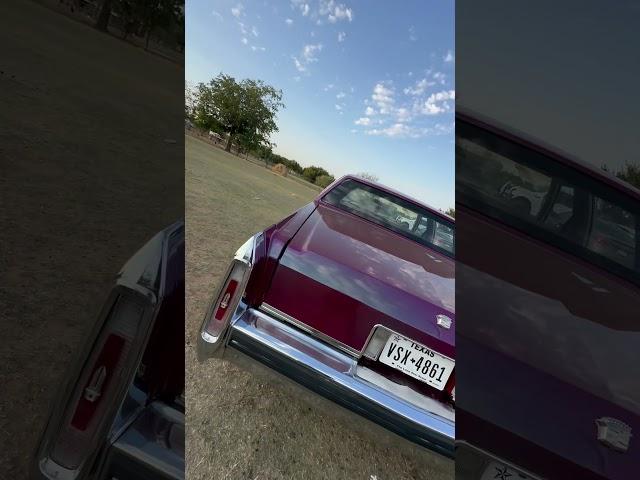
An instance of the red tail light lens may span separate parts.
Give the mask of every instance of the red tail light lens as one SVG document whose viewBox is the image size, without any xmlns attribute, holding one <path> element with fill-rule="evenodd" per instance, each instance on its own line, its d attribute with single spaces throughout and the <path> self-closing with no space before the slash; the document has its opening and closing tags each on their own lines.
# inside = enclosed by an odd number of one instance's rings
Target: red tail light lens
<svg viewBox="0 0 640 480">
<path fill-rule="evenodd" d="M 238 282 L 235 280 L 230 280 L 225 290 L 222 295 L 221 299 L 215 313 L 215 320 L 221 320 L 226 312 L 232 300 L 238 285 Z"/>
</svg>

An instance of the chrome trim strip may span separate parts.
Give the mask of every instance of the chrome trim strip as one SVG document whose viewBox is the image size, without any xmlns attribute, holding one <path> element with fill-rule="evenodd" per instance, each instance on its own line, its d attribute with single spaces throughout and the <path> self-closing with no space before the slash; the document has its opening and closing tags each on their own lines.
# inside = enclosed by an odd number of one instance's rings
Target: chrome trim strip
<svg viewBox="0 0 640 480">
<path fill-rule="evenodd" d="M 359 358 L 361 356 L 362 352 L 334 339 L 331 337 L 285 313 L 270 305 L 265 302 L 258 309 L 282 321 L 289 323 L 310 334 L 322 341 L 348 354 L 353 357 Z"/>
<path fill-rule="evenodd" d="M 232 325 L 228 343 L 229 359 L 239 354 L 272 369 L 314 392 L 400 435 L 417 444 L 449 457 L 454 457 L 455 419 L 449 419 L 411 403 L 397 394 L 356 376 L 357 359 L 260 310 L 248 309 Z"/>
</svg>

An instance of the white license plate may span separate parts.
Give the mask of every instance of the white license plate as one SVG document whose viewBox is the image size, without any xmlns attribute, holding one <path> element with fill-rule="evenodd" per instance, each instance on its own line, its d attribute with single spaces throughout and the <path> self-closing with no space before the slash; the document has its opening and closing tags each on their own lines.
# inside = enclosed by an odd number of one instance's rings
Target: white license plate
<svg viewBox="0 0 640 480">
<path fill-rule="evenodd" d="M 485 470 L 480 480 L 534 480 L 529 476 L 524 474 L 508 466 L 506 466 L 499 462 L 492 461 Z"/>
<path fill-rule="evenodd" d="M 388 365 L 412 377 L 420 380 L 434 387 L 439 390 L 443 390 L 454 368 L 455 362 L 430 349 L 397 334 L 392 334 L 387 341 L 386 344 L 379 357 L 379 361 L 384 364 Z"/>
</svg>

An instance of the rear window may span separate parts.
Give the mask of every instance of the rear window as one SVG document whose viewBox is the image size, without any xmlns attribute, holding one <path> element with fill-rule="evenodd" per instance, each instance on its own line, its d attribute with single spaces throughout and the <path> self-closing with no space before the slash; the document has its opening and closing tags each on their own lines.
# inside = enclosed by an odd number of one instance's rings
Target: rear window
<svg viewBox="0 0 640 480">
<path fill-rule="evenodd" d="M 323 201 L 340 209 L 366 219 L 424 245 L 437 250 L 449 256 L 453 257 L 455 250 L 455 226 L 453 222 L 448 221 L 417 205 L 387 192 L 351 179 L 348 179 L 336 186 L 323 197 Z"/>
<path fill-rule="evenodd" d="M 637 202 L 606 184 L 534 151 L 478 127 L 459 121 L 456 137 L 456 199 L 470 208 L 475 209 L 589 261 L 636 282 L 640 281 L 639 228 L 640 207 Z"/>
</svg>

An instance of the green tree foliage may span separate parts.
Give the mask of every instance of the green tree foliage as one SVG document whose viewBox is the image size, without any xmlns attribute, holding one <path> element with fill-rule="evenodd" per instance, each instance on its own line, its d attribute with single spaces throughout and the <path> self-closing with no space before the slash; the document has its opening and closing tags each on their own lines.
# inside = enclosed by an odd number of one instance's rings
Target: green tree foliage
<svg viewBox="0 0 640 480">
<path fill-rule="evenodd" d="M 230 151 L 235 140 L 246 151 L 254 151 L 260 146 L 266 146 L 269 142 L 270 134 L 279 130 L 274 120 L 279 109 L 284 107 L 282 100 L 282 92 L 258 80 L 246 79 L 240 82 L 227 75 L 221 74 L 206 84 L 200 83 L 194 91 L 194 121 L 200 128 L 224 133 L 228 135 L 226 150 Z"/>
<path fill-rule="evenodd" d="M 622 180 L 627 182 L 635 187 L 640 189 L 640 165 L 636 164 L 626 164 L 624 168 L 620 171 L 616 173 L 616 176 Z"/>
<path fill-rule="evenodd" d="M 445 213 L 450 216 L 455 218 L 455 210 L 454 208 L 450 208 L 446 210 Z"/>
<path fill-rule="evenodd" d="M 323 188 L 324 188 L 330 185 L 335 179 L 332 175 L 318 175 L 315 180 L 315 184 Z"/>
<path fill-rule="evenodd" d="M 329 173 L 321 167 L 311 166 L 303 169 L 302 174 L 305 179 L 312 183 L 316 183 L 316 178 L 323 175 L 329 176 Z"/>
</svg>

